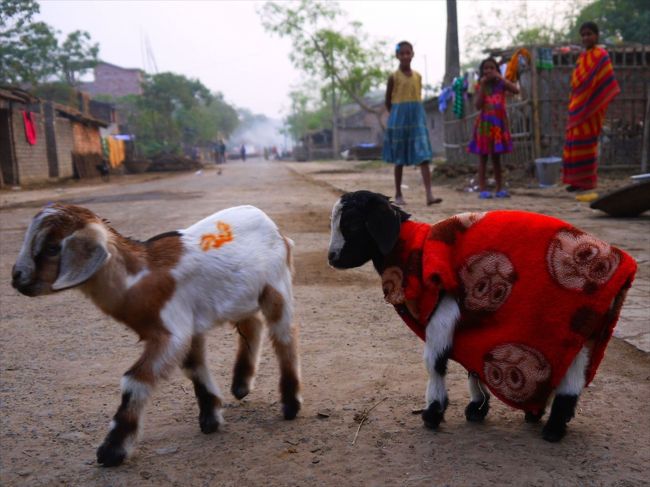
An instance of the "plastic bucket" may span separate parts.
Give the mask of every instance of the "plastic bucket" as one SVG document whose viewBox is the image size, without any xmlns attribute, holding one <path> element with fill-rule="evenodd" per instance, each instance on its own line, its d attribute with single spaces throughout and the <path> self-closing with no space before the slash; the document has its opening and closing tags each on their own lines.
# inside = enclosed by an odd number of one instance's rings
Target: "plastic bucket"
<svg viewBox="0 0 650 487">
<path fill-rule="evenodd" d="M 536 171 L 540 187 L 551 187 L 556 185 L 559 177 L 562 159 L 558 157 L 549 157 L 543 158 L 535 159 Z"/>
</svg>

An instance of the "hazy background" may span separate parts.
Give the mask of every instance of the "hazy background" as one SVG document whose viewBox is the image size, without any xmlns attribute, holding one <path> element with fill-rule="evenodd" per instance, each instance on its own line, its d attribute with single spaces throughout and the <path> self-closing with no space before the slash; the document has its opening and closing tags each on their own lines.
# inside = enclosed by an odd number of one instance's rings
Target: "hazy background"
<svg viewBox="0 0 650 487">
<path fill-rule="evenodd" d="M 44 21 L 65 34 L 78 29 L 87 31 L 100 46 L 99 59 L 127 68 L 140 68 L 150 73 L 170 71 L 198 79 L 211 90 L 222 92 L 227 102 L 276 119 L 287 115 L 289 104 L 287 95 L 291 87 L 301 85 L 301 76 L 292 66 L 289 59 L 290 41 L 265 32 L 256 11 L 263 3 L 255 1 L 190 1 L 42 0 L 41 13 L 34 19 Z M 446 21 L 446 4 L 445 0 L 421 1 L 369 1 L 345 0 L 338 3 L 351 20 L 361 21 L 364 31 L 374 38 L 386 40 L 391 44 L 404 40 L 410 40 L 416 49 L 413 66 L 429 84 L 436 85 L 444 75 Z M 458 0 L 460 56 L 466 47 L 466 35 L 476 26 L 479 13 L 488 21 L 495 7 L 505 11 L 521 8 L 521 3 L 514 1 Z M 528 2 L 528 13 L 561 19 L 568 1 L 537 0 Z M 494 18 L 494 28 L 499 29 L 499 18 Z"/>
</svg>

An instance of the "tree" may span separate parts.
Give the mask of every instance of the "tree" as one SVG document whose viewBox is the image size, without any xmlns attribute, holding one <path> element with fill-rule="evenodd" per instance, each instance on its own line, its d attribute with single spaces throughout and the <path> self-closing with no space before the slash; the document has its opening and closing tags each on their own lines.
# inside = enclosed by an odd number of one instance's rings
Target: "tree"
<svg viewBox="0 0 650 487">
<path fill-rule="evenodd" d="M 88 32 L 78 30 L 69 34 L 58 50 L 58 54 L 57 58 L 60 74 L 67 83 L 71 86 L 76 86 L 80 76 L 97 65 L 99 48 L 99 44 L 90 44 L 91 37 Z"/>
<path fill-rule="evenodd" d="M 647 0 L 595 0 L 580 10 L 572 29 L 573 38 L 578 38 L 580 25 L 586 21 L 594 21 L 599 26 L 601 42 L 614 44 L 624 42 L 650 44 L 650 6 Z"/>
<path fill-rule="evenodd" d="M 464 66 L 475 65 L 484 55 L 482 51 L 489 48 L 537 44 L 580 43 L 579 28 L 585 21 L 594 21 L 600 28 L 600 41 L 606 44 L 635 43 L 650 44 L 650 10 L 648 0 L 572 0 L 557 4 L 541 18 L 532 16 L 529 12 L 527 2 L 523 1 L 508 13 L 498 8 L 491 11 L 489 21 L 481 14 L 477 15 L 478 23 L 467 38 L 465 43 L 472 48 L 466 50 Z"/>
<path fill-rule="evenodd" d="M 54 31 L 47 24 L 40 22 L 32 22 L 32 17 L 40 11 L 39 5 L 33 0 L 0 0 L 0 83 L 7 84 L 17 84 L 23 82 L 35 83 L 53 74 L 56 70 L 56 61 L 50 54 L 57 49 L 57 43 Z"/>
<path fill-rule="evenodd" d="M 210 143 L 221 137 L 228 137 L 234 130 L 239 122 L 237 113 L 233 107 L 227 104 L 220 93 L 213 94 L 198 79 L 191 79 L 179 74 L 167 72 L 144 77 L 142 95 L 125 97 L 116 101 L 117 105 L 130 114 L 128 120 L 129 130 L 136 135 L 136 141 L 139 150 L 146 158 L 161 153 L 180 153 L 184 147 Z"/>
<path fill-rule="evenodd" d="M 96 65 L 99 48 L 98 44 L 91 44 L 89 33 L 82 31 L 77 31 L 70 33 L 61 45 L 57 38 L 59 32 L 43 22 L 33 22 L 33 16 L 41 11 L 38 3 L 33 0 L 0 0 L 0 84 L 16 84 L 27 83 L 34 85 L 58 79 L 74 86 L 82 73 Z"/>
<path fill-rule="evenodd" d="M 535 16 L 529 12 L 527 0 L 522 0 L 516 7 L 507 11 L 497 8 L 491 10 L 487 19 L 481 12 L 477 16 L 477 24 L 469 30 L 470 34 L 465 38 L 465 44 L 470 47 L 464 51 L 463 68 L 476 67 L 485 56 L 485 50 L 495 48 L 521 45 L 544 44 L 552 44 L 570 41 L 573 23 L 579 12 L 584 6 L 586 0 L 573 0 L 556 4 L 541 18 Z"/>
<path fill-rule="evenodd" d="M 446 66 L 443 82 L 444 86 L 451 84 L 454 78 L 460 75 L 459 47 L 458 34 L 458 30 L 457 9 L 456 0 L 447 0 L 447 20 L 446 43 L 446 54 L 445 58 Z"/>
<path fill-rule="evenodd" d="M 279 3 L 267 2 L 260 11 L 263 26 L 269 31 L 291 39 L 293 47 L 290 56 L 296 67 L 329 88 L 329 104 L 332 115 L 332 128 L 333 150 L 335 154 L 339 152 L 338 137 L 338 116 L 342 95 L 352 99 L 363 109 L 373 113 L 381 120 L 381 113 L 375 110 L 365 102 L 364 97 L 369 91 L 385 83 L 388 76 L 388 50 L 383 42 L 370 42 L 367 36 L 363 33 L 359 22 L 352 22 L 339 29 L 342 13 L 336 2 L 302 0 L 298 3 Z"/>
<path fill-rule="evenodd" d="M 328 119 L 331 119 L 331 114 L 328 106 L 318 103 L 322 100 L 316 98 L 304 90 L 294 90 L 289 93 L 291 104 L 290 113 L 286 120 L 289 135 L 295 140 L 300 140 L 306 133 L 323 127 Z"/>
</svg>

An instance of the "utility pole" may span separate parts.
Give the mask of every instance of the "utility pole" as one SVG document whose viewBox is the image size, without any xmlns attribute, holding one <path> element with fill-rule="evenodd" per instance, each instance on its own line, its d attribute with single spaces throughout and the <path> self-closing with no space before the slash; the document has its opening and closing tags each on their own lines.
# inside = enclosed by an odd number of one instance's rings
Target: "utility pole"
<svg viewBox="0 0 650 487">
<path fill-rule="evenodd" d="M 447 86 L 451 84 L 454 78 L 460 75 L 459 50 L 458 31 L 457 8 L 457 4 L 456 0 L 447 0 L 447 21 L 446 44 L 445 73 L 443 81 L 443 86 Z"/>
</svg>

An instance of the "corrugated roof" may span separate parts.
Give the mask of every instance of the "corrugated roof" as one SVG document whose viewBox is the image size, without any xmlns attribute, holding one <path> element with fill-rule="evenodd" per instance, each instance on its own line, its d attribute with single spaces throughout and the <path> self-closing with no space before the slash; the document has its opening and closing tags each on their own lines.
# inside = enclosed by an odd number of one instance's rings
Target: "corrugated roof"
<svg viewBox="0 0 650 487">
<path fill-rule="evenodd" d="M 110 124 L 105 121 L 86 115 L 79 111 L 69 106 L 53 102 L 52 104 L 55 109 L 64 117 L 76 121 L 83 123 L 88 123 L 94 125 L 98 125 L 104 127 L 108 127 Z"/>
</svg>

